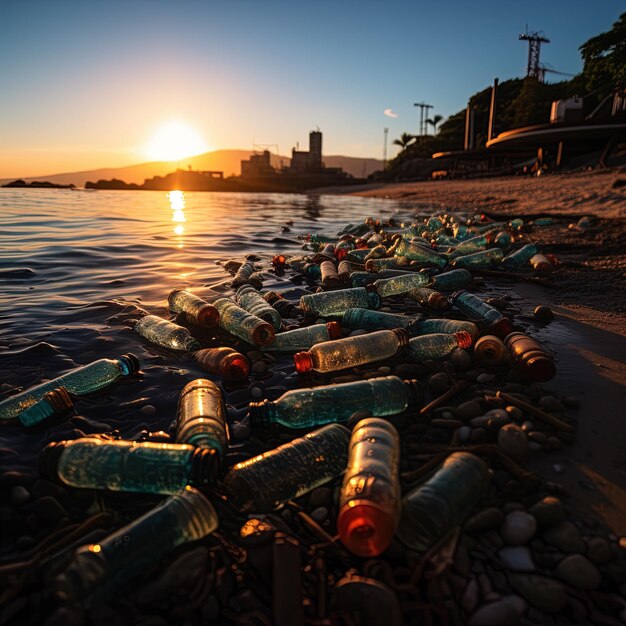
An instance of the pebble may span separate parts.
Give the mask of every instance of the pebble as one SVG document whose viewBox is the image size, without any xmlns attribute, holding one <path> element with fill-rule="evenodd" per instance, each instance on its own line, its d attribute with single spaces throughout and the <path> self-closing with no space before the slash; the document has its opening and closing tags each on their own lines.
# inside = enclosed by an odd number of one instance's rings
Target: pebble
<svg viewBox="0 0 626 626">
<path fill-rule="evenodd" d="M 439 395 L 449 389 L 451 385 L 450 380 L 446 374 L 440 373 L 434 373 L 428 380 L 427 387 L 429 392 Z"/>
<path fill-rule="evenodd" d="M 332 498 L 332 490 L 327 487 L 318 487 L 312 491 L 309 497 L 308 501 L 308 505 L 309 509 L 313 510 L 318 508 L 329 504 Z"/>
<path fill-rule="evenodd" d="M 558 437 L 554 436 L 551 436 L 547 438 L 546 445 L 547 449 L 553 451 L 561 450 L 562 446 L 561 440 Z"/>
<path fill-rule="evenodd" d="M 478 376 L 477 375 L 476 381 L 481 384 L 484 384 L 493 381 L 496 377 L 495 375 L 486 373 L 483 373 Z"/>
<path fill-rule="evenodd" d="M 30 535 L 24 535 L 19 537 L 16 541 L 16 546 L 19 551 L 27 550 L 32 547 L 35 543 L 35 539 Z"/>
<path fill-rule="evenodd" d="M 463 419 L 471 419 L 480 416 L 482 413 L 482 409 L 479 403 L 475 400 L 471 400 L 462 403 L 456 407 L 456 413 L 457 416 Z"/>
<path fill-rule="evenodd" d="M 555 571 L 555 576 L 559 578 L 576 589 L 583 590 L 592 590 L 597 588 L 602 582 L 602 578 L 598 568 L 585 557 L 579 554 L 575 554 L 567 557 L 561 561 Z"/>
<path fill-rule="evenodd" d="M 510 581 L 515 590 L 519 593 L 531 604 L 537 608 L 550 613 L 555 613 L 560 611 L 567 605 L 568 597 L 565 589 L 560 582 L 544 576 L 525 574 L 510 574 Z"/>
<path fill-rule="evenodd" d="M 251 388 L 250 393 L 251 397 L 257 400 L 263 397 L 263 392 L 259 387 L 255 386 Z"/>
<path fill-rule="evenodd" d="M 462 426 L 459 430 L 459 441 L 463 444 L 468 442 L 470 438 L 472 430 L 469 426 Z"/>
<path fill-rule="evenodd" d="M 577 397 L 568 396 L 563 398 L 562 399 L 562 404 L 568 408 L 576 409 L 580 408 L 580 401 Z"/>
<path fill-rule="evenodd" d="M 504 515 L 500 509 L 495 507 L 490 507 L 478 513 L 469 519 L 464 526 L 464 531 L 468 533 L 479 533 L 499 527 L 503 523 Z"/>
<path fill-rule="evenodd" d="M 538 321 L 545 322 L 550 322 L 554 319 L 554 315 L 553 311 L 549 307 L 540 305 L 534 309 L 534 316 Z"/>
<path fill-rule="evenodd" d="M 253 373 L 258 375 L 261 374 L 265 373 L 267 371 L 268 367 L 266 362 L 262 360 L 257 360 L 259 361 L 254 362 L 251 369 Z"/>
<path fill-rule="evenodd" d="M 519 623 L 519 619 L 525 612 L 528 606 L 526 601 L 515 595 L 510 595 L 480 607 L 470 618 L 468 622 L 469 626 L 499 626 L 503 624 L 514 624 Z"/>
<path fill-rule="evenodd" d="M 498 434 L 498 445 L 505 454 L 518 462 L 523 462 L 527 456 L 528 448 L 528 441 L 526 435 L 518 425 L 514 424 L 507 424 L 501 428 Z"/>
<path fill-rule="evenodd" d="M 468 370 L 473 367 L 473 361 L 471 356 L 465 350 L 457 349 L 451 354 L 450 359 L 451 363 L 453 364 L 456 370 L 460 371 L 464 371 Z"/>
<path fill-rule="evenodd" d="M 528 433 L 528 438 L 530 441 L 542 444 L 547 442 L 547 435 L 544 433 L 540 431 L 531 431 L 529 432 Z"/>
<path fill-rule="evenodd" d="M 603 564 L 609 562 L 614 558 L 614 554 L 609 543 L 605 539 L 598 537 L 591 537 L 587 543 L 587 557 L 593 562 L 597 564 Z"/>
<path fill-rule="evenodd" d="M 478 603 L 479 597 L 479 589 L 478 584 L 475 578 L 472 578 L 469 582 L 463 594 L 461 602 L 464 609 L 467 613 L 472 613 Z"/>
<path fill-rule="evenodd" d="M 240 441 L 247 440 L 250 436 L 251 430 L 248 424 L 242 423 L 238 423 L 233 425 L 230 429 L 230 434 L 233 440 Z"/>
<path fill-rule="evenodd" d="M 525 417 L 523 412 L 519 408 L 515 406 L 510 405 L 505 408 L 505 410 L 510 418 L 515 421 L 522 421 Z"/>
<path fill-rule="evenodd" d="M 552 526 L 561 522 L 565 519 L 565 510 L 562 503 L 558 498 L 551 496 L 546 496 L 530 508 L 529 511 L 536 520 L 539 526 L 546 527 Z"/>
<path fill-rule="evenodd" d="M 470 443 L 477 444 L 486 442 L 488 438 L 486 430 L 483 428 L 475 428 L 472 432 L 470 436 Z"/>
<path fill-rule="evenodd" d="M 564 407 L 560 400 L 556 397 L 547 395 L 548 396 L 542 396 L 539 401 L 539 405 L 544 409 L 549 412 L 553 412 L 560 413 L 564 411 Z"/>
<path fill-rule="evenodd" d="M 585 544 L 576 526 L 571 521 L 564 521 L 549 528 L 543 533 L 542 537 L 545 542 L 567 553 L 581 553 L 585 551 Z"/>
<path fill-rule="evenodd" d="M 54 523 L 60 521 L 63 517 L 67 517 L 67 512 L 61 504 L 53 496 L 44 496 L 35 501 L 28 506 L 28 511 L 49 522 Z"/>
<path fill-rule="evenodd" d="M 386 376 L 390 374 L 392 370 L 389 366 L 380 366 L 377 371 L 379 375 L 384 376 Z"/>
<path fill-rule="evenodd" d="M 30 492 L 24 487 L 20 485 L 15 485 L 11 490 L 11 496 L 12 500 L 16 505 L 20 506 L 26 503 L 30 498 Z"/>
<path fill-rule="evenodd" d="M 530 573 L 534 572 L 536 568 L 530 551 L 526 546 L 508 546 L 503 548 L 498 552 L 501 563 L 504 567 L 515 572 L 521 572 Z"/>
<path fill-rule="evenodd" d="M 528 420 L 522 423 L 520 427 L 523 431 L 527 433 L 531 431 L 535 428 L 533 422 Z"/>
<path fill-rule="evenodd" d="M 506 515 L 500 530 L 500 534 L 507 545 L 520 545 L 528 543 L 532 539 L 536 532 L 537 528 L 537 522 L 533 516 L 523 511 L 514 511 Z"/>
<path fill-rule="evenodd" d="M 311 518 L 315 520 L 316 522 L 321 523 L 327 519 L 329 513 L 328 509 L 324 506 L 320 506 L 313 510 L 310 514 Z"/>
<path fill-rule="evenodd" d="M 150 404 L 148 404 L 141 407 L 140 411 L 143 415 L 148 416 L 152 416 L 156 414 L 157 410 L 155 406 Z"/>
</svg>

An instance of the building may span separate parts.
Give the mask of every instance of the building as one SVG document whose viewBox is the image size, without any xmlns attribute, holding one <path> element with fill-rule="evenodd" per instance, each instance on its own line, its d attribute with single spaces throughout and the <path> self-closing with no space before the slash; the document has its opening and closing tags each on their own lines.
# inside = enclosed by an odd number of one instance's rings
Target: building
<svg viewBox="0 0 626 626">
<path fill-rule="evenodd" d="M 271 176 L 276 174 L 276 170 L 271 164 L 271 155 L 268 150 L 264 150 L 261 154 L 255 154 L 251 155 L 250 160 L 241 160 L 241 176 L 246 178 Z"/>
<path fill-rule="evenodd" d="M 322 133 L 319 130 L 315 131 L 311 131 L 309 135 L 309 151 L 299 151 L 292 148 L 292 156 L 290 170 L 293 172 L 308 172 L 320 170 L 324 168 L 322 161 Z"/>
</svg>

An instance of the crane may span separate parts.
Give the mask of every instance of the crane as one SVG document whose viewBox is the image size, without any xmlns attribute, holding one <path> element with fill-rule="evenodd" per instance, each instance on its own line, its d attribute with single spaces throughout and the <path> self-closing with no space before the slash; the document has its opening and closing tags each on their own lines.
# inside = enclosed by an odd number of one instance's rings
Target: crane
<svg viewBox="0 0 626 626">
<path fill-rule="evenodd" d="M 551 64 L 542 64 L 538 66 L 538 78 L 539 82 L 544 82 L 546 73 L 550 73 L 565 76 L 571 77 L 576 75 L 575 74 L 558 71 L 552 68 Z"/>
</svg>

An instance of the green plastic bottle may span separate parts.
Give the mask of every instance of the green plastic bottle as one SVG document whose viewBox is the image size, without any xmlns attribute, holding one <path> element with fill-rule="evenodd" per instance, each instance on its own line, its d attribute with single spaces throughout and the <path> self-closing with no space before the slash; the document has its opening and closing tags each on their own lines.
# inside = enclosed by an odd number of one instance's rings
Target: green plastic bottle
<svg viewBox="0 0 626 626">
<path fill-rule="evenodd" d="M 350 437 L 350 431 L 339 424 L 331 424 L 248 460 L 237 464 L 229 471 L 224 481 L 224 488 L 229 499 L 240 510 L 248 512 L 265 512 L 270 511 L 282 502 L 296 498 L 341 475 L 345 470 L 348 458 L 348 448 Z"/>
<path fill-rule="evenodd" d="M 282 351 L 287 352 L 299 350 L 307 350 L 316 344 L 341 338 L 341 328 L 338 322 L 332 321 L 322 324 L 318 324 L 306 327 L 295 329 L 277 334 L 274 342 L 263 350 L 270 351 Z"/>
<path fill-rule="evenodd" d="M 184 313 L 191 322 L 201 327 L 212 328 L 219 324 L 219 313 L 215 307 L 194 294 L 188 291 L 180 289 L 175 289 L 168 295 L 168 303 L 170 311 L 174 313 Z"/>
<path fill-rule="evenodd" d="M 400 269 L 408 267 L 410 264 L 410 259 L 402 256 L 395 256 L 393 257 L 375 259 L 371 259 L 365 262 L 365 269 L 369 272 L 378 272 L 387 269 Z"/>
<path fill-rule="evenodd" d="M 302 296 L 300 300 L 299 307 L 309 316 L 330 316 L 341 314 L 348 308 L 356 307 L 376 309 L 380 306 L 380 297 L 377 293 L 369 291 L 362 287 L 344 289 L 335 291 L 310 294 Z"/>
<path fill-rule="evenodd" d="M 132 579 L 149 570 L 178 546 L 204 538 L 216 530 L 218 526 L 218 517 L 211 503 L 199 491 L 187 486 L 184 491 L 168 498 L 156 507 L 107 537 L 97 544 L 86 545 L 79 548 L 64 573 L 57 578 L 56 591 L 59 600 L 88 608 L 96 606 L 110 595 L 127 592 L 127 585 Z"/>
<path fill-rule="evenodd" d="M 410 405 L 417 405 L 421 403 L 423 395 L 420 386 L 414 381 L 404 381 L 394 375 L 360 381 L 290 390 L 274 401 L 252 402 L 249 406 L 251 426 L 265 426 L 276 423 L 291 428 L 309 428 L 335 422 L 345 422 L 358 410 L 366 409 L 378 416 L 394 415 L 403 412 Z"/>
<path fill-rule="evenodd" d="M 101 359 L 75 369 L 67 373 L 18 393 L 0 402 L 0 419 L 5 420 L 18 417 L 21 413 L 40 400 L 48 393 L 60 387 L 64 387 L 68 393 L 74 396 L 82 396 L 102 390 L 110 386 L 120 379 L 132 375 L 140 369 L 140 362 L 134 354 L 127 354 L 115 359 Z M 28 425 L 33 425 L 32 413 Z"/>
<path fill-rule="evenodd" d="M 377 292 L 381 297 L 385 297 L 407 293 L 417 288 L 424 286 L 430 282 L 430 276 L 421 272 L 412 273 L 378 280 L 373 283 Z"/>
<path fill-rule="evenodd" d="M 41 400 L 32 405 L 20 414 L 19 421 L 26 426 L 33 426 L 50 417 L 64 414 L 73 408 L 73 403 L 71 398 L 64 387 L 60 387 L 46 393 Z"/>
<path fill-rule="evenodd" d="M 436 267 L 443 268 L 449 263 L 446 257 L 425 246 L 409 241 L 403 239 L 399 244 L 395 251 L 396 256 L 400 256 L 405 257 L 411 260 L 422 262 L 425 265 L 431 265 Z"/>
<path fill-rule="evenodd" d="M 465 331 L 462 331 L 451 334 L 430 334 L 414 337 L 410 339 L 406 352 L 409 359 L 415 362 L 419 362 L 426 360 L 443 358 L 458 348 L 465 349 L 471 347 L 472 343 L 471 335 Z"/>
<path fill-rule="evenodd" d="M 468 287 L 472 284 L 473 278 L 470 272 L 465 269 L 457 269 L 439 274 L 433 277 L 431 285 L 434 289 L 441 291 L 454 291 Z"/>
<path fill-rule="evenodd" d="M 488 234 L 479 235 L 466 240 L 457 245 L 453 252 L 449 255 L 453 258 L 470 254 L 485 250 L 491 241 L 492 237 Z"/>
<path fill-rule="evenodd" d="M 244 285 L 239 288 L 235 295 L 235 300 L 238 305 L 250 313 L 272 325 L 276 331 L 279 331 L 282 325 L 282 320 L 277 310 L 272 307 L 262 296 L 258 291 L 249 285 Z"/>
<path fill-rule="evenodd" d="M 220 311 L 220 327 L 250 344 L 261 346 L 266 346 L 272 343 L 275 337 L 275 331 L 272 325 L 243 309 L 230 299 L 226 298 L 220 298 L 214 302 L 214 306 Z"/>
<path fill-rule="evenodd" d="M 40 454 L 40 470 L 43 475 L 72 487 L 92 489 L 104 489 L 113 491 L 161 494 L 171 494 L 179 492 L 189 484 L 200 486 L 211 486 L 216 482 L 219 468 L 218 455 L 216 449 L 198 448 L 191 445 L 82 438 L 73 440 L 49 443 Z"/>
<path fill-rule="evenodd" d="M 531 258 L 539 252 L 538 247 L 532 243 L 531 244 L 527 244 L 511 254 L 502 259 L 502 265 L 511 270 L 517 269 L 529 264 Z"/>
<path fill-rule="evenodd" d="M 503 251 L 499 248 L 493 248 L 475 253 L 457 257 L 452 260 L 451 265 L 456 268 L 473 268 L 477 269 L 484 268 L 488 268 L 501 262 L 504 257 Z"/>
<path fill-rule="evenodd" d="M 384 329 L 407 328 L 416 321 L 416 317 L 411 317 L 404 315 L 390 313 L 357 307 L 346 310 L 341 320 L 341 324 L 344 328 L 351 329 L 380 330 Z"/>
<path fill-rule="evenodd" d="M 148 315 L 138 320 L 133 329 L 154 344 L 168 349 L 189 352 L 197 351 L 201 347 L 198 341 L 192 337 L 188 329 L 154 315 Z"/>
<path fill-rule="evenodd" d="M 452 300 L 453 306 L 470 318 L 481 321 L 490 329 L 491 333 L 501 338 L 506 337 L 512 330 L 512 325 L 509 319 L 503 316 L 500 311 L 483 301 L 476 295 L 466 291 L 462 290 L 452 295 Z"/>
</svg>

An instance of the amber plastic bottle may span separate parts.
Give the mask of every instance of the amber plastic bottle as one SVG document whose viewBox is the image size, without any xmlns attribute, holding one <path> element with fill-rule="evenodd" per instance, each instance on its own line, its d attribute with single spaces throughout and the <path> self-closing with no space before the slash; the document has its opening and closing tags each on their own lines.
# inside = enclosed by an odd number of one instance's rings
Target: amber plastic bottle
<svg viewBox="0 0 626 626">
<path fill-rule="evenodd" d="M 400 488 L 398 472 L 400 456 L 400 441 L 396 429 L 388 421 L 375 417 L 362 420 L 355 426 L 350 439 L 348 463 L 340 493 L 337 529 L 342 542 L 352 553 L 362 557 L 371 557 L 379 555 L 386 549 L 393 538 L 400 514 Z"/>
<path fill-rule="evenodd" d="M 200 365 L 202 369 L 211 374 L 219 376 L 225 379 L 236 380 L 241 380 L 248 377 L 250 369 L 250 362 L 246 357 L 233 349 L 229 347 L 218 347 L 199 350 L 194 355 L 194 357 Z"/>
<path fill-rule="evenodd" d="M 510 334 L 506 337 L 504 342 L 513 358 L 523 371 L 526 376 L 532 380 L 540 382 L 545 382 L 550 380 L 556 375 L 556 369 L 553 358 L 538 342 L 524 333 L 519 332 L 515 332 Z"/>
<path fill-rule="evenodd" d="M 508 358 L 508 350 L 502 341 L 497 337 L 493 335 L 485 335 L 478 340 L 474 347 L 473 354 L 475 359 L 480 365 L 489 366 L 494 366 L 502 363 Z"/>
<path fill-rule="evenodd" d="M 215 307 L 194 294 L 188 291 L 180 289 L 175 289 L 168 295 L 168 303 L 170 311 L 177 313 L 184 313 L 191 322 L 201 327 L 211 328 L 219 325 L 219 313 Z"/>
<path fill-rule="evenodd" d="M 436 311 L 444 311 L 450 309 L 451 305 L 447 298 L 442 294 L 436 290 L 425 287 L 420 287 L 409 292 L 410 296 L 423 306 L 425 306 Z"/>
</svg>

